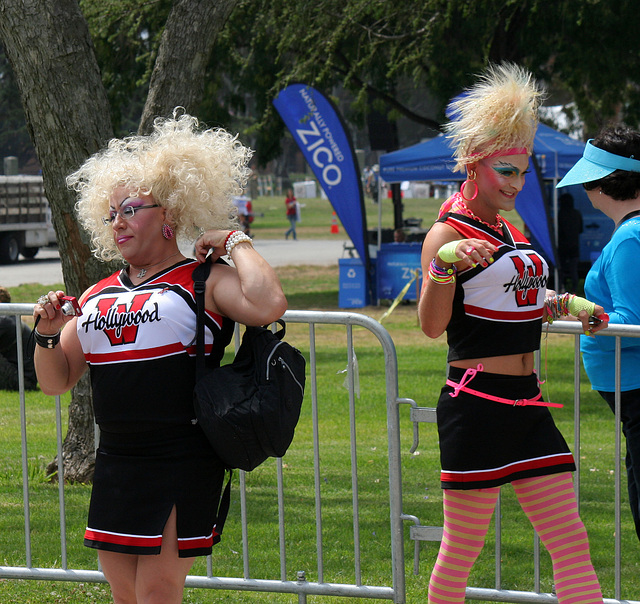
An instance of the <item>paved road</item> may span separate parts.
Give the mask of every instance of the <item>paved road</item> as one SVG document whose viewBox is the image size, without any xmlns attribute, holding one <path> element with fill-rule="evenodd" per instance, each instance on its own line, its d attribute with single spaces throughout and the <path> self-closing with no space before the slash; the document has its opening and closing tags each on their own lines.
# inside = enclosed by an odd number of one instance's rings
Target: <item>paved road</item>
<svg viewBox="0 0 640 604">
<path fill-rule="evenodd" d="M 336 239 L 324 240 L 254 240 L 255 247 L 272 266 L 306 265 L 337 265 L 340 258 L 347 255 L 344 251 L 344 242 L 351 243 L 347 239 L 341 237 Z M 57 249 L 41 249 L 36 257 L 30 261 L 22 258 L 14 265 L 0 265 L 0 285 L 11 287 L 26 283 L 39 283 L 45 285 L 63 282 L 61 266 Z"/>
</svg>

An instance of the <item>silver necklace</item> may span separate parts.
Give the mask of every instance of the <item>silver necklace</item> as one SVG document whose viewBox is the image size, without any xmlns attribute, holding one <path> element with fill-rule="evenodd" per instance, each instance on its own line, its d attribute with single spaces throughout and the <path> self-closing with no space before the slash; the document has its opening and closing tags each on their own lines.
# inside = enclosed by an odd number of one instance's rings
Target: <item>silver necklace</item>
<svg viewBox="0 0 640 604">
<path fill-rule="evenodd" d="M 178 251 L 159 262 L 151 265 L 147 265 L 146 268 L 141 268 L 136 276 L 138 278 L 143 278 L 146 274 L 148 269 L 152 268 L 159 265 L 163 263 L 167 260 L 181 253 Z M 136 268 L 131 265 L 130 266 L 135 269 Z"/>
</svg>

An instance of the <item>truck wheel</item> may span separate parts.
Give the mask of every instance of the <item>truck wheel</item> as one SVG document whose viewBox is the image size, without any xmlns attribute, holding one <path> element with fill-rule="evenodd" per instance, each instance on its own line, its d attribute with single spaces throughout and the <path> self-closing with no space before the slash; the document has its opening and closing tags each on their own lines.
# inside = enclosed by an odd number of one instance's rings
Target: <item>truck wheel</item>
<svg viewBox="0 0 640 604">
<path fill-rule="evenodd" d="M 30 259 L 34 258 L 37 254 L 39 250 L 39 247 L 26 247 L 21 250 L 21 252 L 22 256 L 28 259 Z"/>
<path fill-rule="evenodd" d="M 19 254 L 19 246 L 17 238 L 12 234 L 6 234 L 0 238 L 0 264 L 11 264 L 17 262 Z"/>
</svg>

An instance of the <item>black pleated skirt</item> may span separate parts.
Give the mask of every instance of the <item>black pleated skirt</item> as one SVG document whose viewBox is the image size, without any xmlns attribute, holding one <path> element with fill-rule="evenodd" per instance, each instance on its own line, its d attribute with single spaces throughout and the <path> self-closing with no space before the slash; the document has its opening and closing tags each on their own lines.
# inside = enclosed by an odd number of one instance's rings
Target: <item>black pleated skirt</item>
<svg viewBox="0 0 640 604">
<path fill-rule="evenodd" d="M 452 397 L 453 387 L 444 385 L 437 406 L 437 420 L 440 446 L 441 468 L 441 488 L 446 489 L 478 489 L 502 485 L 518 479 L 576 470 L 574 460 L 565 440 L 557 428 L 548 407 L 526 406 L 514 406 L 493 401 L 460 391 L 457 397 Z M 535 373 L 525 377 L 479 372 L 467 386 L 471 389 L 507 399 L 533 398 L 540 393 Z M 466 370 L 450 367 L 448 378 L 458 384 Z"/>
<path fill-rule="evenodd" d="M 162 532 L 172 509 L 176 506 L 179 557 L 189 557 L 211 554 L 212 546 L 221 539 L 216 530 L 216 517 L 224 476 L 224 469 L 198 425 L 174 425 L 143 432 L 112 432 L 101 430 L 100 443 L 96 456 L 95 474 L 84 544 L 89 547 L 122 553 L 139 554 L 159 554 L 162 546 Z"/>
</svg>

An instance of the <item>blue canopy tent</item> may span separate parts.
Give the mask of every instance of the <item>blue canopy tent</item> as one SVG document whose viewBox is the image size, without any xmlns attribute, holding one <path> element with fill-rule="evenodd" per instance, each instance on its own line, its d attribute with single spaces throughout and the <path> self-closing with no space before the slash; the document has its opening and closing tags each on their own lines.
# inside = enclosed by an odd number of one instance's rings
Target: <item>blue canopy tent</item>
<svg viewBox="0 0 640 604">
<path fill-rule="evenodd" d="M 571 138 L 543 124 L 539 124 L 534 143 L 534 153 L 536 161 L 529 162 L 532 175 L 527 178 L 525 186 L 516 199 L 516 209 L 530 230 L 535 241 L 540 245 L 540 250 L 550 263 L 556 266 L 556 260 L 554 235 L 557 231 L 557 192 L 555 185 L 568 171 L 582 155 L 584 143 Z M 454 163 L 452 151 L 445 136 L 441 135 L 430 140 L 380 157 L 380 177 L 388 183 L 407 181 L 463 181 L 464 177 L 462 173 L 452 171 Z M 553 195 L 551 212 L 549 212 L 543 189 L 545 180 L 553 182 Z M 554 224 L 554 229 L 550 229 L 550 224 Z M 539 178 L 531 177 L 537 173 Z"/>
</svg>

